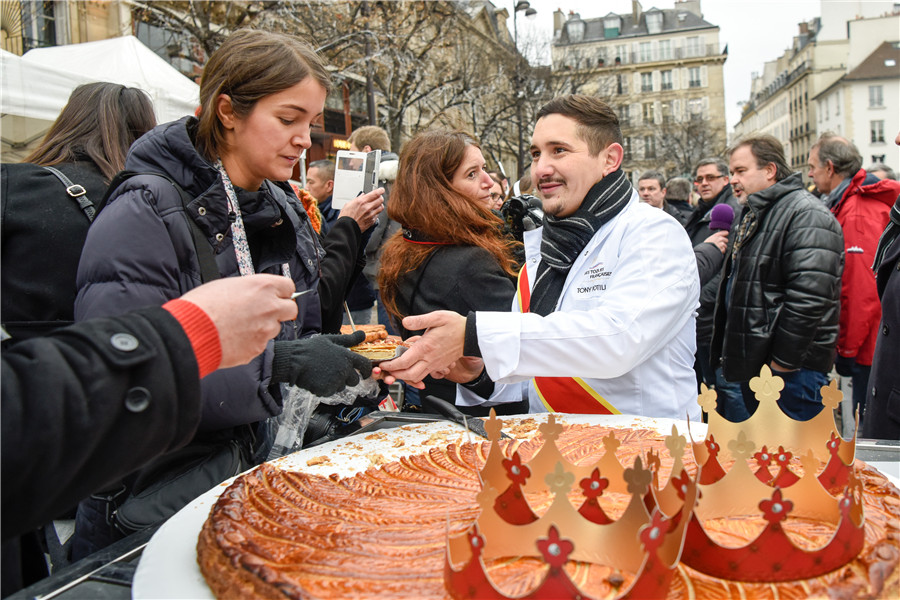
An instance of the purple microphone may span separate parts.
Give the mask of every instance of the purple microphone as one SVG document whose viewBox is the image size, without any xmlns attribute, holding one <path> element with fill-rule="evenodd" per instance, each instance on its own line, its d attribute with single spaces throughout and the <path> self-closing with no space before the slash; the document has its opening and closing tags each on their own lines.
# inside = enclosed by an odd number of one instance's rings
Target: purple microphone
<svg viewBox="0 0 900 600">
<path fill-rule="evenodd" d="M 731 206 L 727 204 L 717 204 L 711 209 L 709 228 L 713 231 L 729 231 L 731 227 L 734 217 L 734 212 Z"/>
</svg>

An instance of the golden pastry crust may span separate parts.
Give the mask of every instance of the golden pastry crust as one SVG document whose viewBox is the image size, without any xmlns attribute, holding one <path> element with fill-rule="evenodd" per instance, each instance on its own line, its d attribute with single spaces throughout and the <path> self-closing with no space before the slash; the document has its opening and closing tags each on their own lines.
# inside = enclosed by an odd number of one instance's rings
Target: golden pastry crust
<svg viewBox="0 0 900 600">
<path fill-rule="evenodd" d="M 237 479 L 218 500 L 203 528 L 198 545 L 198 563 L 211 589 L 220 598 L 256 597 L 407 598 L 448 599 L 443 583 L 444 546 L 448 530 L 453 535 L 463 532 L 477 515 L 478 471 L 484 463 L 490 442 L 449 444 L 344 478 L 286 472 L 267 464 Z M 758 584 L 719 580 L 679 564 L 669 598 L 720 598 L 897 597 L 900 526 L 900 502 L 897 489 L 875 470 L 860 464 L 860 475 L 866 485 L 866 544 L 858 559 L 836 571 L 814 579 L 777 584 Z M 603 453 L 602 438 L 611 430 L 603 426 L 568 426 L 558 440 L 560 451 L 575 463 L 595 462 Z M 571 562 L 567 569 L 576 582 L 595 597 L 612 597 L 631 582 L 633 574 L 613 571 L 603 566 Z M 536 560 L 522 559 L 490 563 L 487 569 L 508 595 L 518 595 L 535 586 L 543 572 Z M 664 450 L 663 437 L 647 429 L 615 429 L 621 444 L 616 454 L 623 464 L 629 464 L 640 449 Z M 784 525 L 791 535 L 818 545 L 829 533 L 818 525 L 791 519 Z M 706 525 L 720 539 L 742 539 L 753 534 L 753 525 L 743 520 Z M 603 508 L 615 519 L 623 510 L 627 497 L 613 494 L 601 497 Z M 529 460 L 540 446 L 539 439 L 519 444 L 522 460 Z M 529 501 L 540 514 L 549 504 L 549 495 L 529 495 Z M 660 477 L 664 482 L 669 466 L 663 461 Z M 502 446 L 507 455 L 515 442 L 503 441 Z"/>
</svg>

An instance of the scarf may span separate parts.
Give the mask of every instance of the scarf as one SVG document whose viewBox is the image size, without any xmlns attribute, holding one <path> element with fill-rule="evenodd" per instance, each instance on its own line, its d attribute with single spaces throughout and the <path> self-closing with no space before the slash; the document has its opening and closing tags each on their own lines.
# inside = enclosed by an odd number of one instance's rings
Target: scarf
<svg viewBox="0 0 900 600">
<path fill-rule="evenodd" d="M 600 228 L 624 209 L 631 197 L 633 189 L 622 170 L 618 169 L 604 178 L 590 189 L 576 212 L 566 218 L 558 218 L 548 215 L 544 216 L 541 247 L 541 260 L 531 295 L 530 312 L 546 316 L 554 310 L 559 299 L 568 274 L 577 257 Z"/>
<path fill-rule="evenodd" d="M 900 235 L 900 196 L 889 212 L 890 221 L 881 236 L 876 251 L 872 269 L 877 273 L 885 255 L 891 246 Z"/>
</svg>

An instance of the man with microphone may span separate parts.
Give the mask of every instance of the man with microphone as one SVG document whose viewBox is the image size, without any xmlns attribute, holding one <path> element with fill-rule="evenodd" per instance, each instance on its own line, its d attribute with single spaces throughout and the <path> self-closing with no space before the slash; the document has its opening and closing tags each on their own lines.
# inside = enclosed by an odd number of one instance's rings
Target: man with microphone
<svg viewBox="0 0 900 600">
<path fill-rule="evenodd" d="M 403 325 L 411 331 L 426 331 L 401 357 L 381 364 L 383 370 L 416 386 L 425 376 L 456 363 L 448 378 L 457 382 L 457 405 L 492 405 L 529 398 L 529 411 L 637 415 L 641 416 L 699 419 L 693 361 L 695 346 L 694 318 L 700 287 L 696 264 L 689 239 L 679 222 L 641 201 L 621 169 L 624 153 L 618 119 L 609 106 L 593 96 L 572 95 L 554 99 L 540 109 L 531 142 L 531 173 L 545 213 L 542 227 L 524 233 L 526 260 L 518 281 L 518 292 L 511 312 L 472 312 L 467 317 L 447 310 L 404 318 Z"/>
<path fill-rule="evenodd" d="M 700 197 L 699 201 L 684 225 L 694 247 L 701 279 L 700 307 L 697 312 L 697 349 L 695 367 L 699 380 L 715 388 L 718 396 L 718 412 L 730 420 L 740 421 L 747 417 L 739 384 L 726 381 L 720 369 L 711 367 L 710 352 L 716 296 L 729 233 L 735 214 L 740 214 L 740 206 L 732 191 L 727 163 L 720 157 L 707 157 L 700 160 L 694 168 L 694 186 Z M 714 244 L 719 252 L 710 248 L 710 244 Z"/>
</svg>

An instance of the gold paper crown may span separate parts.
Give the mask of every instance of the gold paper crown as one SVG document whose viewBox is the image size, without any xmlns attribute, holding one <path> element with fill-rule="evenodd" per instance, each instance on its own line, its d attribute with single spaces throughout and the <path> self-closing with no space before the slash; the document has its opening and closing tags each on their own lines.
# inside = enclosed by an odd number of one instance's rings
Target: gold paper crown
<svg viewBox="0 0 900 600">
<path fill-rule="evenodd" d="M 795 421 L 788 416 L 776 405 L 785 382 L 764 365 L 760 375 L 748 383 L 760 404 L 751 418 L 739 423 L 730 422 L 716 413 L 716 393 L 703 386 L 697 401 L 708 416 L 707 436 L 702 442 L 692 442 L 695 460 L 702 471 L 698 478 L 700 497 L 689 524 L 682 561 L 696 570 L 725 579 L 772 582 L 804 579 L 824 574 L 847 563 L 859 553 L 864 543 L 862 486 L 854 471 L 855 437 L 848 441 L 841 439 L 832 414 L 843 396 L 834 382 L 821 388 L 823 410 L 809 421 Z M 740 548 L 720 546 L 709 537 L 703 525 L 713 519 L 756 515 L 768 522 L 756 539 Z M 825 545 L 813 549 L 798 548 L 781 525 L 789 515 L 834 525 L 834 533 Z M 803 475 L 798 475 L 791 459 L 799 456 Z M 777 473 L 772 473 L 773 462 L 777 467 Z"/>
<path fill-rule="evenodd" d="M 663 596 L 679 560 L 685 531 L 697 493 L 696 482 L 689 477 L 681 461 L 687 441 L 675 431 L 665 440 L 674 460 L 672 471 L 664 489 L 658 489 L 658 471 L 645 469 L 639 455 L 631 468 L 624 468 L 614 453 L 619 443 L 612 432 L 603 441 L 606 451 L 600 461 L 590 466 L 576 466 L 563 457 L 555 443 L 562 431 L 553 414 L 540 427 L 544 442 L 538 454 L 524 465 L 517 451 L 505 459 L 499 444 L 502 423 L 493 412 L 485 425 L 492 446 L 480 475 L 484 486 L 477 497 L 482 510 L 477 522 L 463 535 L 448 540 L 444 583 L 454 598 L 508 598 L 488 577 L 483 561 L 507 557 L 535 557 L 549 566 L 543 580 L 526 594 L 528 598 L 590 597 L 574 583 L 563 566 L 569 561 L 596 563 L 637 574 L 633 582 L 617 598 Z M 630 494 L 630 499 L 619 520 L 611 520 L 597 500 L 606 491 Z M 524 493 L 551 491 L 552 503 L 540 517 L 533 511 Z M 648 458 L 652 466 L 659 467 L 657 455 Z"/>
</svg>

